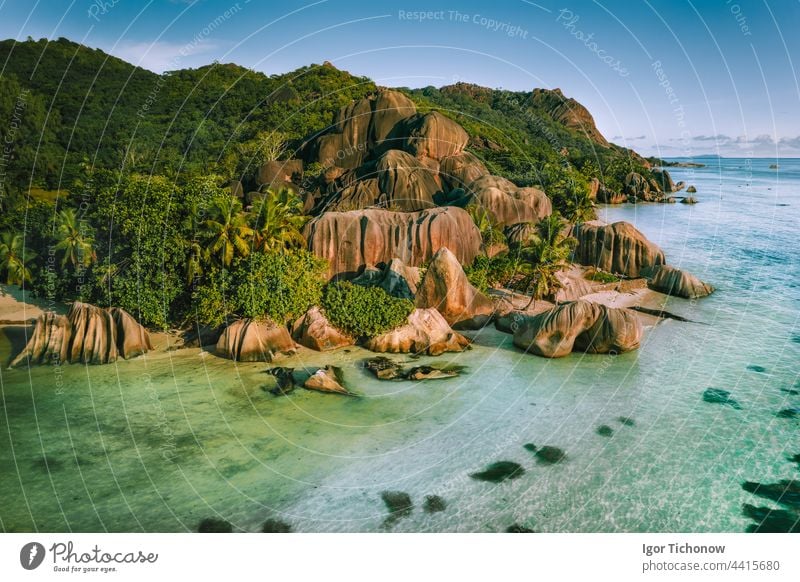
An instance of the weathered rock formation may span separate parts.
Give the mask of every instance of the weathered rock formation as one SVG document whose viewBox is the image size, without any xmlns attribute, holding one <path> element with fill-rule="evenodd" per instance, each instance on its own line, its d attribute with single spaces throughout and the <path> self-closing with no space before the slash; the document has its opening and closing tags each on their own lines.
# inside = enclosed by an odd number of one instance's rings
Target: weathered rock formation
<svg viewBox="0 0 800 582">
<path fill-rule="evenodd" d="M 296 159 L 288 160 L 275 160 L 264 163 L 259 169 L 256 181 L 259 186 L 277 186 L 287 182 L 298 181 L 302 179 L 303 171 L 303 164 L 302 160 Z"/>
<path fill-rule="evenodd" d="M 703 282 L 695 276 L 685 271 L 666 265 L 660 265 L 651 269 L 645 271 L 645 275 L 649 277 L 649 286 L 655 290 L 670 295 L 686 298 L 697 298 L 704 297 L 712 293 L 715 289 L 710 285 Z"/>
<path fill-rule="evenodd" d="M 41 315 L 37 320 L 33 335 L 23 350 L 11 363 L 12 368 L 23 362 L 34 364 L 51 362 L 57 364 L 69 363 L 102 364 L 113 362 L 121 355 L 125 359 L 140 355 L 152 349 L 149 334 L 133 317 L 120 308 L 103 309 L 89 304 L 74 302 L 66 317 L 48 312 Z"/>
<path fill-rule="evenodd" d="M 467 192 L 473 196 L 473 202 L 485 209 L 492 215 L 499 226 L 507 226 L 522 223 L 535 223 L 552 213 L 552 205 L 549 199 L 542 190 L 532 187 L 519 188 L 507 179 L 497 176 L 487 174 L 475 180 L 468 185 Z"/>
<path fill-rule="evenodd" d="M 676 192 L 678 189 L 676 185 L 673 181 L 668 171 L 663 169 L 656 168 L 652 170 L 654 178 L 661 192 L 668 193 Z"/>
<path fill-rule="evenodd" d="M 530 103 L 536 109 L 546 114 L 566 127 L 578 131 L 597 143 L 606 146 L 610 145 L 597 128 L 592 116 L 586 108 L 574 99 L 565 97 L 560 89 L 534 89 L 531 94 Z"/>
<path fill-rule="evenodd" d="M 304 384 L 305 389 L 328 393 L 334 393 L 346 395 L 353 395 L 343 385 L 343 378 L 341 369 L 334 366 L 326 366 L 318 370 L 307 379 Z"/>
<path fill-rule="evenodd" d="M 620 353 L 638 349 L 642 334 L 642 325 L 634 313 L 626 309 L 610 308 L 604 305 L 579 300 L 574 302 L 559 305 L 548 311 L 524 320 L 514 334 L 514 345 L 537 355 L 552 358 L 563 357 L 574 351 L 581 351 L 589 353 Z"/>
<path fill-rule="evenodd" d="M 482 327 L 490 320 L 494 312 L 494 303 L 470 283 L 458 259 L 447 247 L 442 247 L 436 254 L 429 265 L 416 293 L 416 306 L 423 309 L 434 308 L 440 312 L 449 325 L 464 329 L 474 329 Z"/>
<path fill-rule="evenodd" d="M 461 208 L 447 207 L 412 213 L 395 212 L 377 209 L 343 212 L 328 212 L 306 224 L 304 232 L 310 250 L 318 256 L 327 259 L 330 265 L 329 275 L 355 276 L 364 267 L 389 262 L 396 257 L 408 266 L 418 266 L 430 259 L 441 247 L 453 248 L 459 263 L 470 264 L 480 251 L 481 243 L 480 233 L 468 213 Z"/>
<path fill-rule="evenodd" d="M 628 222 L 617 222 L 610 225 L 604 225 L 593 221 L 577 225 L 574 230 L 574 235 L 578 241 L 573 260 L 581 264 L 595 267 L 608 272 L 634 278 L 640 276 L 643 269 L 651 268 L 665 263 L 664 253 L 659 247 L 651 242 L 639 231 Z"/>
<path fill-rule="evenodd" d="M 216 353 L 221 356 L 238 361 L 245 362 L 262 361 L 271 362 L 285 355 L 295 354 L 296 346 L 286 327 L 269 321 L 255 321 L 247 319 L 242 319 L 234 322 L 225 328 L 216 346 Z"/>
<path fill-rule="evenodd" d="M 468 152 L 463 152 L 459 154 L 445 157 L 440 160 L 439 171 L 439 175 L 443 183 L 450 190 L 457 188 L 465 188 L 470 184 L 482 176 L 489 173 L 482 161 L 472 154 Z"/>
<path fill-rule="evenodd" d="M 420 281 L 420 269 L 416 267 L 409 267 L 396 258 L 382 269 L 372 268 L 366 268 L 363 273 L 353 280 L 353 283 L 364 286 L 376 286 L 381 288 L 393 297 L 413 300 Z"/>
<path fill-rule="evenodd" d="M 112 307 L 109 311 L 116 325 L 117 349 L 119 354 L 125 359 L 127 359 L 141 355 L 152 349 L 153 350 L 148 331 L 142 326 L 128 313 L 122 309 L 117 307 Z"/>
<path fill-rule="evenodd" d="M 446 157 L 460 154 L 466 146 L 469 138 L 467 132 L 456 122 L 436 111 L 422 115 L 418 114 L 408 119 L 403 122 L 404 149 L 416 157 L 423 157 L 440 160 Z"/>
<path fill-rule="evenodd" d="M 292 334 L 293 338 L 301 345 L 317 351 L 327 351 L 355 344 L 355 340 L 332 325 L 319 307 L 313 306 L 303 316 L 294 323 Z"/>
<path fill-rule="evenodd" d="M 433 356 L 446 352 L 461 352 L 470 342 L 463 336 L 453 331 L 444 318 L 436 309 L 416 309 L 407 317 L 407 323 L 391 331 L 370 339 L 365 343 L 365 347 L 372 351 L 384 353 L 426 353 Z"/>
<path fill-rule="evenodd" d="M 378 159 L 376 169 L 379 190 L 383 197 L 384 205 L 406 211 L 417 211 L 435 206 L 434 196 L 441 189 L 431 168 L 410 154 L 400 150 L 389 150 Z"/>
</svg>

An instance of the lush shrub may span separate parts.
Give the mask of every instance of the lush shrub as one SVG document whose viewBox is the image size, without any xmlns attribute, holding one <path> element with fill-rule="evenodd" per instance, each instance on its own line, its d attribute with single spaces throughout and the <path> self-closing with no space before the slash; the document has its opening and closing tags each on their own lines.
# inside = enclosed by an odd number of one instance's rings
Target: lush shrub
<svg viewBox="0 0 800 582">
<path fill-rule="evenodd" d="M 604 271 L 595 270 L 587 274 L 586 278 L 593 281 L 604 283 L 611 283 L 618 282 L 619 278 L 612 274 Z"/>
<path fill-rule="evenodd" d="M 468 266 L 464 269 L 468 279 L 473 285 L 482 291 L 498 286 L 505 286 L 516 275 L 520 274 L 521 265 L 517 257 L 517 253 L 497 255 L 491 258 L 484 255 L 477 256 L 472 264 Z"/>
<path fill-rule="evenodd" d="M 289 251 L 254 252 L 236 262 L 232 274 L 236 312 L 245 317 L 256 319 L 269 318 L 276 322 L 283 323 L 299 318 L 311 306 L 320 303 L 327 267 L 326 262 L 304 249 Z"/>
<path fill-rule="evenodd" d="M 329 285 L 325 288 L 322 305 L 329 320 L 333 325 L 355 337 L 373 337 L 402 325 L 415 307 L 410 300 L 394 298 L 379 287 L 363 287 L 347 282 L 338 282 Z"/>
<path fill-rule="evenodd" d="M 226 321 L 227 317 L 231 314 L 234 308 L 233 299 L 230 295 L 230 273 L 226 270 L 222 270 L 214 268 L 204 276 L 203 280 L 194 289 L 192 293 L 192 305 L 188 315 L 191 320 L 213 327 L 217 327 Z"/>
</svg>

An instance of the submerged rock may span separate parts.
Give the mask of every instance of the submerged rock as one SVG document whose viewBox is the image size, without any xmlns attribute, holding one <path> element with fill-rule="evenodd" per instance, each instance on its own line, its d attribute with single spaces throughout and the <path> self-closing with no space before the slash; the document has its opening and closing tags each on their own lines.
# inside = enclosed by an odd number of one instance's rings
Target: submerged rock
<svg viewBox="0 0 800 582">
<path fill-rule="evenodd" d="M 552 309 L 534 316 L 523 319 L 514 335 L 514 345 L 536 355 L 552 358 L 565 357 L 573 351 L 581 351 L 589 353 L 620 353 L 638 349 L 643 332 L 641 322 L 631 311 L 621 308 L 611 308 L 604 305 L 579 300 L 557 306 Z"/>
<path fill-rule="evenodd" d="M 427 365 L 410 368 L 404 375 L 404 377 L 409 380 L 419 381 L 423 380 L 442 379 L 456 377 L 459 375 L 459 371 L 456 367 L 442 369 Z"/>
<path fill-rule="evenodd" d="M 776 415 L 779 418 L 795 419 L 800 418 L 800 408 L 786 408 L 779 411 Z"/>
<path fill-rule="evenodd" d="M 443 511 L 447 508 L 447 504 L 445 500 L 441 497 L 437 495 L 429 495 L 425 496 L 423 508 L 426 513 L 434 513 Z"/>
<path fill-rule="evenodd" d="M 566 454 L 564 450 L 554 446 L 544 446 L 536 449 L 535 454 L 537 461 L 541 464 L 546 464 L 550 465 L 562 462 L 566 458 Z"/>
<path fill-rule="evenodd" d="M 423 309 L 434 308 L 442 315 L 449 325 L 469 329 L 481 328 L 490 321 L 495 309 L 492 301 L 470 283 L 457 257 L 446 247 L 442 247 L 435 254 L 420 283 L 416 295 L 416 306 Z"/>
<path fill-rule="evenodd" d="M 765 507 L 758 507 L 748 504 L 743 504 L 743 515 L 757 522 L 749 526 L 746 531 L 749 533 L 800 533 L 800 517 L 797 513 L 784 510 L 778 510 Z"/>
<path fill-rule="evenodd" d="M 509 461 L 500 461 L 491 464 L 484 470 L 480 472 L 470 474 L 470 477 L 477 480 L 497 483 L 512 479 L 518 478 L 524 474 L 524 468 L 517 463 Z"/>
<path fill-rule="evenodd" d="M 217 518 L 204 518 L 199 524 L 197 530 L 200 533 L 232 533 L 233 529 L 232 524 L 225 520 Z"/>
<path fill-rule="evenodd" d="M 606 437 L 612 437 L 614 433 L 614 429 L 606 425 L 601 425 L 596 429 L 596 433 L 601 436 Z"/>
<path fill-rule="evenodd" d="M 296 387 L 294 376 L 294 369 L 285 367 L 273 367 L 266 372 L 276 378 L 277 385 L 274 389 L 270 390 L 271 393 L 278 396 L 286 395 L 292 392 Z"/>
<path fill-rule="evenodd" d="M 408 493 L 397 491 L 385 491 L 381 493 L 381 498 L 389 511 L 389 515 L 384 522 L 384 526 L 390 526 L 400 519 L 406 517 L 410 516 L 413 511 L 413 503 Z"/>
<path fill-rule="evenodd" d="M 630 427 L 635 426 L 635 420 L 629 417 L 621 416 L 616 419 L 620 422 L 620 423 L 626 426 Z"/>
<path fill-rule="evenodd" d="M 391 380 L 401 378 L 403 374 L 402 368 L 399 364 L 388 358 L 381 356 L 377 356 L 366 361 L 364 367 L 375 375 L 378 379 L 385 380 Z"/>
<path fill-rule="evenodd" d="M 800 481 L 794 480 L 782 480 L 776 483 L 766 484 L 746 481 L 742 484 L 742 488 L 746 491 L 755 495 L 768 499 L 785 506 L 796 509 L 800 509 Z"/>
<path fill-rule="evenodd" d="M 292 533 L 292 526 L 285 522 L 278 519 L 267 519 L 262 526 L 261 533 Z"/>
<path fill-rule="evenodd" d="M 666 265 L 660 265 L 643 271 L 649 278 L 649 284 L 650 288 L 666 294 L 690 299 L 704 297 L 710 294 L 714 291 L 714 287 L 702 281 L 693 275 L 685 271 Z"/>
<path fill-rule="evenodd" d="M 766 368 L 762 366 L 758 365 L 747 365 L 747 370 L 756 372 L 761 373 L 762 373 L 766 372 Z"/>
<path fill-rule="evenodd" d="M 306 389 L 330 393 L 336 393 L 350 396 L 354 395 L 344 387 L 343 375 L 341 368 L 334 366 L 327 366 L 318 370 L 305 381 L 304 386 Z"/>
<path fill-rule="evenodd" d="M 409 315 L 404 325 L 368 340 L 363 346 L 374 352 L 391 353 L 407 353 L 420 354 L 425 353 L 434 356 L 447 352 L 459 352 L 464 350 L 470 343 L 468 339 L 452 330 L 442 315 L 435 308 L 423 309 L 417 308 Z"/>
<path fill-rule="evenodd" d="M 714 403 L 732 406 L 736 410 L 743 408 L 736 400 L 731 397 L 730 392 L 722 389 L 712 388 L 707 388 L 703 394 L 703 401 L 710 403 Z"/>
<path fill-rule="evenodd" d="M 530 528 L 523 526 L 519 524 L 513 524 L 505 529 L 506 533 L 537 533 L 536 531 Z"/>
<path fill-rule="evenodd" d="M 248 319 L 244 319 L 233 322 L 225 329 L 216 345 L 216 353 L 220 356 L 242 362 L 249 362 L 260 361 L 271 362 L 285 355 L 293 355 L 296 351 L 296 345 L 292 339 L 286 327 L 270 321 L 256 321 Z"/>
</svg>

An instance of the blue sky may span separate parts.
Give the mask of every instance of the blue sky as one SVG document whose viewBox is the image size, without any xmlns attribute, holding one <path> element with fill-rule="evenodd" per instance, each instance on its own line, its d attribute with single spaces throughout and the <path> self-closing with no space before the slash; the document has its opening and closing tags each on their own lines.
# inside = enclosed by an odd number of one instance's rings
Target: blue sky
<svg viewBox="0 0 800 582">
<path fill-rule="evenodd" d="M 715 0 L 583 1 L 568 0 L 422 1 L 374 1 L 312 0 L 273 2 L 254 0 L 144 0 L 0 0 L 0 38 L 67 38 L 104 50 L 153 71 L 199 66 L 215 60 L 237 63 L 272 75 L 326 60 L 355 74 L 366 75 L 387 86 L 439 86 L 461 81 L 516 90 L 558 87 L 588 107 L 606 138 L 649 155 L 677 156 L 712 153 L 747 156 L 800 156 L 800 84 L 795 66 L 800 66 L 800 1 Z"/>
</svg>

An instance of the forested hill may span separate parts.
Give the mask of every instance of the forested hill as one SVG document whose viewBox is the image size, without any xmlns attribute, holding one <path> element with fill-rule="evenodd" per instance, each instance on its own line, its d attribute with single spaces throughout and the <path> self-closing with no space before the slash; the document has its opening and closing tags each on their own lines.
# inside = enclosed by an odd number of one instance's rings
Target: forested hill
<svg viewBox="0 0 800 582">
<path fill-rule="evenodd" d="M 339 108 L 376 90 L 372 80 L 354 76 L 328 64 L 308 66 L 285 74 L 269 76 L 232 64 L 215 63 L 196 69 L 185 69 L 157 75 L 102 52 L 64 39 L 53 41 L 0 41 L 0 119 L 22 119 L 11 131 L 9 123 L 0 124 L 3 142 L 8 136 L 15 145 L 5 165 L 5 191 L 26 190 L 29 185 L 46 190 L 68 190 L 82 167 L 110 168 L 178 176 L 202 173 L 245 178 L 252 169 L 254 144 L 264 143 L 264 133 L 277 133 L 290 156 L 307 138 L 327 128 Z M 436 109 L 460 122 L 471 135 L 470 148 L 495 171 L 521 183 L 547 164 L 571 165 L 579 169 L 627 159 L 631 152 L 605 142 L 587 110 L 558 91 L 508 92 L 459 83 L 450 87 L 403 90 L 415 101 L 420 111 Z"/>
</svg>

